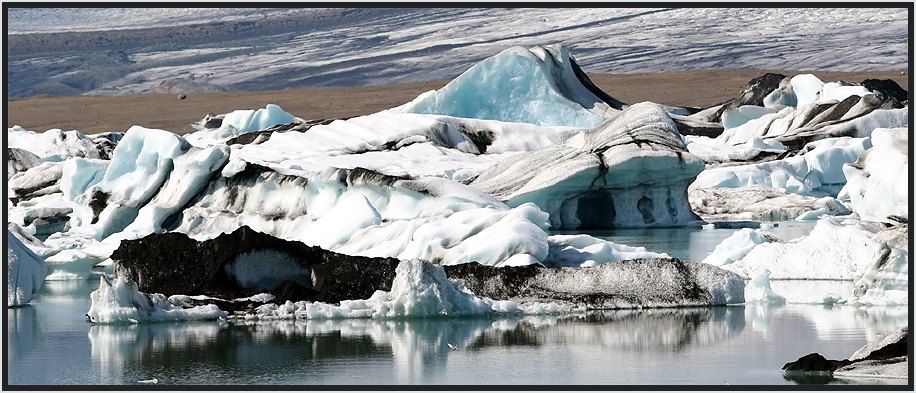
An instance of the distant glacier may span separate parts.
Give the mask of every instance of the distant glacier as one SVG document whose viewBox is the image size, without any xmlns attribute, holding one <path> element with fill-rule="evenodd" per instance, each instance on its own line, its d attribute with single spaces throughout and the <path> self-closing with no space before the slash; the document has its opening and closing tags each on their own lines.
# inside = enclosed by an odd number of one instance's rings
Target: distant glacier
<svg viewBox="0 0 916 393">
<path fill-rule="evenodd" d="M 907 10 L 903 8 L 870 9 L 865 16 L 860 9 L 724 9 L 634 9 L 630 8 L 560 9 L 535 8 L 521 9 L 399 9 L 9 9 L 9 92 L 10 96 L 95 94 L 110 95 L 173 91 L 175 86 L 196 90 L 273 90 L 291 87 L 372 85 L 454 78 L 474 64 L 509 47 L 561 42 L 575 52 L 578 64 L 591 72 L 624 73 L 722 68 L 775 70 L 896 71 L 909 67 Z"/>
</svg>

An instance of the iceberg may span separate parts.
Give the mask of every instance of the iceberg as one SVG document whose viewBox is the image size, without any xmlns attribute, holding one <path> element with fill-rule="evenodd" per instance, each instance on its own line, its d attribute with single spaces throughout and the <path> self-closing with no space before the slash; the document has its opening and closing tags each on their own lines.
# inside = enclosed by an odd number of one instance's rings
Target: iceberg
<svg viewBox="0 0 916 393">
<path fill-rule="evenodd" d="M 88 188 L 102 181 L 110 161 L 108 160 L 77 158 L 67 159 L 62 165 L 60 188 L 66 199 L 72 201 L 79 195 L 85 193 Z"/>
<path fill-rule="evenodd" d="M 908 225 L 898 225 L 878 232 L 871 239 L 872 243 L 868 246 L 870 253 L 869 257 L 865 262 L 864 269 L 857 272 L 853 278 L 855 287 L 852 294 L 848 300 L 850 304 L 871 305 L 907 305 L 910 297 L 908 275 L 909 265 L 908 242 Z"/>
<path fill-rule="evenodd" d="M 786 298 L 783 296 L 774 292 L 769 281 L 769 272 L 766 270 L 762 270 L 749 280 L 745 288 L 745 302 L 750 303 L 783 304 L 786 302 Z"/>
<path fill-rule="evenodd" d="M 75 208 L 70 223 L 72 233 L 89 235 L 102 242 L 89 249 L 71 249 L 53 257 L 61 262 L 102 262 L 117 247 L 119 241 L 167 231 L 186 233 L 198 239 L 209 239 L 245 226 L 286 239 L 299 241 L 349 255 L 429 260 L 444 265 L 474 261 L 489 265 L 538 263 L 550 265 L 547 215 L 531 203 L 512 208 L 476 189 L 445 178 L 388 175 L 358 167 L 343 169 L 323 164 L 312 167 L 299 166 L 305 161 L 289 160 L 269 168 L 256 163 L 266 150 L 249 149 L 252 145 L 236 147 L 217 145 L 201 148 L 192 147 L 179 136 L 163 131 L 135 127 L 128 131 L 115 149 L 101 179 L 74 198 Z M 611 254 L 592 256 L 582 253 L 581 263 L 603 263 L 613 259 Z M 329 132 L 323 135 L 325 126 L 317 126 L 308 132 L 290 134 L 334 138 Z M 283 141 L 281 133 L 254 147 L 264 148 L 268 143 Z M 486 154 L 457 153 L 471 157 L 487 156 Z M 65 182 L 74 184 L 82 180 L 69 177 Z M 513 127 L 502 129 L 511 134 Z"/>
<path fill-rule="evenodd" d="M 9 199 L 15 203 L 37 197 L 60 192 L 60 181 L 62 174 L 62 164 L 58 162 L 45 162 L 22 172 L 17 173 L 8 180 Z"/>
<path fill-rule="evenodd" d="M 59 129 L 52 129 L 39 133 L 25 129 L 19 126 L 8 128 L 7 135 L 7 147 L 25 150 L 30 152 L 46 162 L 59 162 L 71 157 L 80 157 L 98 159 L 106 159 L 107 146 L 113 138 L 117 142 L 118 136 L 110 133 L 88 136 L 76 130 L 68 131 L 63 131 Z"/>
<path fill-rule="evenodd" d="M 27 170 L 42 163 L 41 158 L 25 149 L 17 148 L 8 148 L 7 169 L 7 181 L 16 174 Z"/>
<path fill-rule="evenodd" d="M 8 255 L 7 262 L 7 305 L 16 306 L 27 304 L 36 296 L 44 281 L 47 270 L 44 260 L 27 247 L 8 228 L 7 239 Z"/>
<path fill-rule="evenodd" d="M 787 146 L 797 148 L 815 140 L 847 136 L 857 138 L 869 136 L 872 130 L 879 127 L 890 128 L 907 126 L 907 110 L 895 101 L 885 101 L 872 94 L 863 96 L 853 95 L 839 102 L 813 103 L 797 108 L 789 106 L 772 113 L 767 113 L 731 128 L 726 128 L 717 140 L 724 144 L 736 145 L 743 144 L 753 138 L 774 139 Z"/>
<path fill-rule="evenodd" d="M 828 196 L 819 198 L 790 193 L 782 189 L 753 186 L 754 187 L 693 189 L 688 192 L 688 197 L 692 210 L 706 220 L 765 220 L 772 221 L 793 220 L 815 220 L 828 216 L 844 216 L 853 213 L 839 199 Z"/>
<path fill-rule="evenodd" d="M 254 110 L 236 110 L 224 115 L 220 118 L 212 118 L 219 121 L 219 126 L 207 116 L 200 124 L 200 130 L 186 137 L 189 143 L 198 147 L 205 147 L 209 145 L 223 143 L 245 134 L 266 130 L 272 127 L 296 123 L 297 119 L 277 105 L 268 103 L 265 108 Z M 216 126 L 211 129 L 207 126 Z"/>
<path fill-rule="evenodd" d="M 703 161 L 689 153 L 674 123 L 660 106 L 649 103 L 640 103 L 629 107 L 612 120 L 599 127 L 585 131 L 561 145 L 516 155 L 503 160 L 479 175 L 470 185 L 514 206 L 532 202 L 548 213 L 552 228 L 592 228 L 682 225 L 699 220 L 691 210 L 686 197 L 686 188 L 703 169 Z"/>
<path fill-rule="evenodd" d="M 175 164 L 174 160 L 191 148 L 183 138 L 168 131 L 149 129 L 133 125 L 127 132 L 114 150 L 112 159 L 99 182 L 74 199 L 77 203 L 86 207 L 77 211 L 75 216 L 71 222 L 71 226 L 82 226 L 81 230 L 92 233 L 99 241 L 116 232 L 120 232 L 135 219 L 140 208 L 148 202 L 161 188 Z"/>
<path fill-rule="evenodd" d="M 104 324 L 156 322 L 200 320 L 213 320 L 221 318 L 226 318 L 228 314 L 214 305 L 195 306 L 188 308 L 182 307 L 178 304 L 173 304 L 171 300 L 160 294 L 149 295 L 139 291 L 135 283 L 119 278 L 112 283 L 103 275 L 99 287 L 90 294 L 91 304 L 87 314 L 90 321 L 99 324 Z"/>
<path fill-rule="evenodd" d="M 843 164 L 855 162 L 862 153 L 871 146 L 871 138 L 857 138 L 843 137 L 825 139 L 810 143 L 796 156 L 762 163 L 710 168 L 699 174 L 694 182 L 690 185 L 690 189 L 759 187 L 780 188 L 795 194 L 815 196 L 836 196 L 847 181 L 843 171 Z"/>
<path fill-rule="evenodd" d="M 171 320 L 216 319 L 228 317 L 229 313 L 220 309 L 217 304 L 238 310 L 230 317 L 247 319 L 426 318 L 489 316 L 500 314 L 536 314 L 567 313 L 578 310 L 732 304 L 744 302 L 744 282 L 738 275 L 708 265 L 684 263 L 675 259 L 637 260 L 576 269 L 549 269 L 532 266 L 495 268 L 474 263 L 443 267 L 423 261 L 398 261 L 393 269 L 385 263 L 379 264 L 368 261 L 360 267 L 335 257 L 320 264 L 333 269 L 344 266 L 350 276 L 361 270 L 368 277 L 390 276 L 374 284 L 379 286 L 368 298 L 339 300 L 336 304 L 320 301 L 280 299 L 272 295 L 262 294 L 227 301 L 205 296 L 162 295 L 142 293 L 132 277 L 137 277 L 135 268 L 126 267 L 112 285 L 104 277 L 98 290 L 93 293 L 89 316 L 96 323 L 145 322 Z M 336 278 L 323 270 L 313 287 L 319 293 L 329 289 L 322 281 Z M 342 293 L 322 293 L 325 299 L 341 298 Z M 351 291 L 355 283 L 347 283 L 338 289 Z M 364 293 L 374 289 L 371 285 L 358 290 Z"/>
<path fill-rule="evenodd" d="M 623 104 L 605 94 L 595 87 L 569 54 L 568 49 L 562 44 L 531 48 L 513 47 L 480 62 L 439 90 L 426 93 L 400 108 L 404 112 L 447 115 L 457 117 L 528 123 L 547 126 L 561 125 L 586 128 L 597 126 L 616 114 Z"/>
<path fill-rule="evenodd" d="M 871 258 L 867 246 L 873 243 L 871 239 L 879 229 L 879 224 L 848 219 L 844 221 L 829 217 L 817 221 L 816 225 L 809 235 L 787 242 L 775 242 L 759 229 L 757 234 L 752 236 L 747 233 L 736 232 L 723 248 L 734 251 L 735 259 L 718 264 L 724 268 L 736 272 L 745 277 L 751 277 L 764 269 L 769 270 L 771 279 L 801 279 L 852 280 L 858 272 L 862 272 Z M 742 257 L 738 251 L 751 247 Z M 757 243 L 752 247 L 748 242 Z M 747 239 L 740 242 L 740 238 Z"/>
<path fill-rule="evenodd" d="M 737 231 L 717 245 L 714 250 L 701 262 L 721 267 L 742 260 L 755 247 L 760 244 L 772 242 L 782 242 L 776 236 L 761 229 L 744 228 Z M 769 277 L 768 271 L 765 278 Z"/>
<path fill-rule="evenodd" d="M 908 272 L 909 264 L 906 237 L 907 225 L 899 225 L 887 228 L 883 224 L 852 219 L 839 220 L 834 218 L 820 219 L 810 234 L 790 241 L 782 241 L 761 229 L 742 229 L 720 243 L 702 263 L 718 266 L 756 282 L 751 287 L 766 291 L 769 279 L 784 280 L 848 280 L 856 285 L 843 294 L 825 293 L 820 295 L 821 301 L 831 303 L 841 300 L 851 304 L 901 305 L 908 303 Z M 787 297 L 789 302 L 802 301 L 807 302 L 816 297 L 808 296 L 808 300 Z M 766 298 L 765 293 L 748 298 Z"/>
<path fill-rule="evenodd" d="M 889 216 L 908 218 L 908 202 L 910 187 L 908 172 L 909 165 L 908 160 L 908 128 L 897 128 L 895 129 L 875 129 L 872 134 L 872 147 L 866 151 L 854 162 L 845 164 L 842 168 L 847 181 L 846 185 L 840 192 L 839 199 L 849 202 L 854 212 L 864 219 L 879 221 L 887 220 Z"/>
<path fill-rule="evenodd" d="M 741 145 L 753 138 L 774 139 L 786 145 L 799 147 L 817 139 L 846 136 L 855 137 L 866 137 L 876 127 L 900 127 L 907 124 L 907 111 L 896 98 L 902 89 L 892 81 L 865 81 L 861 86 L 842 82 L 824 82 L 810 74 L 802 74 L 789 78 L 776 74 L 768 74 L 752 81 L 741 97 L 720 107 L 717 112 L 711 112 L 714 107 L 687 117 L 697 121 L 716 121 L 715 115 L 720 115 L 724 131 L 716 139 L 722 144 Z"/>
</svg>

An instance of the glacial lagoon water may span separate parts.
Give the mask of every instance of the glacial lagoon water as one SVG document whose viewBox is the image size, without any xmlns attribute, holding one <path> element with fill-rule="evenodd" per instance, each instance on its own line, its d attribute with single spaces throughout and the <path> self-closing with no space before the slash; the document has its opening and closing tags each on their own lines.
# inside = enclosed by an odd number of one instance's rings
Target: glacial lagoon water
<svg viewBox="0 0 916 393">
<path fill-rule="evenodd" d="M 907 325 L 907 307 L 872 307 L 863 309 L 842 305 L 743 305 L 718 307 L 605 311 L 563 316 L 392 321 L 350 320 L 285 322 L 259 322 L 223 325 L 216 322 L 170 323 L 123 326 L 91 325 L 84 316 L 89 307 L 89 295 L 99 281 L 67 282 L 46 282 L 39 296 L 27 306 L 7 309 L 7 367 L 9 384 L 76 385 L 140 384 L 155 381 L 160 385 L 206 384 L 255 385 L 474 384 L 505 385 L 637 385 L 642 384 L 761 385 L 807 383 L 907 383 L 898 381 L 816 379 L 798 382 L 784 377 L 780 366 L 812 351 L 830 358 L 845 358 L 880 333 Z M 679 229 L 625 230 L 592 233 L 624 244 L 639 245 L 686 259 L 700 260 L 734 229 Z M 784 222 L 772 230 L 785 239 L 806 234 L 813 226 L 808 223 Z M 843 290 L 849 282 L 774 281 L 774 290 L 820 285 Z"/>
</svg>

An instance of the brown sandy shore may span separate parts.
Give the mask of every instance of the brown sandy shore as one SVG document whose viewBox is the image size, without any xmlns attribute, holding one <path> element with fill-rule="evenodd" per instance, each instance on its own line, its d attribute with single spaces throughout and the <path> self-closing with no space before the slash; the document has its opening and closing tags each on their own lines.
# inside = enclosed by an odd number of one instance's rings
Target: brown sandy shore
<svg viewBox="0 0 916 393">
<path fill-rule="evenodd" d="M 185 133 L 194 131 L 190 123 L 199 120 L 209 112 L 220 114 L 234 110 L 263 108 L 267 103 L 275 103 L 293 115 L 307 119 L 346 117 L 369 114 L 408 102 L 422 92 L 442 87 L 448 81 L 429 81 L 379 86 L 299 88 L 274 91 L 242 92 L 189 93 L 187 99 L 179 100 L 173 94 L 148 94 L 124 96 L 78 96 L 66 97 L 44 96 L 8 100 L 6 105 L 7 127 L 19 125 L 27 129 L 40 132 L 48 129 L 79 130 L 85 133 L 95 133 L 109 131 L 125 131 L 133 124 Z M 626 103 L 648 101 L 679 106 L 708 107 L 738 96 L 749 80 L 768 72 L 778 72 L 790 76 L 807 72 L 790 71 L 743 70 L 716 69 L 712 70 L 654 73 L 622 74 L 589 74 L 596 85 L 612 96 Z M 860 82 L 870 78 L 893 80 L 909 91 L 908 76 L 898 71 L 866 72 L 846 72 L 810 71 L 824 81 Z"/>
</svg>

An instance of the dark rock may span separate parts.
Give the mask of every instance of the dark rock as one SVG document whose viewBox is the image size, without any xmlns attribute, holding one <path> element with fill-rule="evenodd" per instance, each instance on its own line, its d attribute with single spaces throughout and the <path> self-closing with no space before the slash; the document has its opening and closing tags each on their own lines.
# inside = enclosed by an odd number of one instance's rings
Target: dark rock
<svg viewBox="0 0 916 393">
<path fill-rule="evenodd" d="M 400 176 L 388 175 L 369 169 L 357 167 L 347 171 L 347 183 L 351 185 L 358 184 L 376 184 L 386 186 L 390 186 L 400 180 L 411 180 L 411 176 Z"/>
<path fill-rule="evenodd" d="M 315 248 L 323 252 L 324 260 L 320 263 L 312 265 L 313 288 L 316 293 L 315 300 L 330 303 L 337 303 L 342 300 L 367 299 L 377 290 L 389 291 L 395 276 L 395 271 L 400 261 L 393 258 L 376 258 L 349 256 Z"/>
<path fill-rule="evenodd" d="M 274 131 L 261 131 L 257 132 L 246 133 L 230 139 L 225 142 L 227 145 L 242 144 L 246 145 L 249 144 L 258 144 L 263 143 L 270 139 L 270 138 Z"/>
<path fill-rule="evenodd" d="M 837 121 L 847 114 L 851 108 L 858 104 L 862 97 L 856 95 L 852 95 L 835 104 L 819 105 L 816 108 L 817 114 L 808 119 L 803 124 L 806 126 L 813 126 L 824 123 Z"/>
<path fill-rule="evenodd" d="M 477 147 L 479 154 L 485 154 L 488 147 L 492 144 L 495 139 L 495 133 L 489 130 L 469 130 L 464 127 L 460 127 L 458 131 L 464 135 Z"/>
<path fill-rule="evenodd" d="M 831 372 L 843 366 L 850 364 L 852 361 L 844 360 L 829 360 L 817 353 L 811 353 L 800 358 L 794 362 L 790 362 L 785 364 L 782 369 L 786 371 L 825 372 Z"/>
<path fill-rule="evenodd" d="M 543 267 L 535 265 L 512 267 L 495 267 L 485 266 L 475 262 L 443 267 L 447 276 L 451 279 L 460 281 L 477 295 L 498 299 L 506 299 L 524 296 L 531 291 L 530 282 L 537 277 Z"/>
<path fill-rule="evenodd" d="M 92 225 L 97 222 L 100 214 L 104 209 L 107 205 L 109 194 L 106 193 L 96 188 L 91 195 L 87 205 L 91 208 L 93 213 L 91 221 Z"/>
<path fill-rule="evenodd" d="M 672 121 L 673 119 L 680 134 L 685 135 L 704 136 L 706 137 L 715 138 L 722 134 L 724 128 L 721 124 L 715 123 L 707 123 L 691 122 L 680 119 L 676 117 L 672 116 Z"/>
<path fill-rule="evenodd" d="M 207 113 L 209 114 L 202 120 L 203 127 L 208 129 L 212 129 L 219 128 L 222 124 L 224 117 L 220 116 L 218 117 L 211 113 Z"/>
<path fill-rule="evenodd" d="M 637 259 L 581 268 L 547 268 L 537 265 L 514 267 L 497 267 L 485 266 L 475 263 L 469 263 L 443 267 L 451 280 L 458 282 L 479 296 L 500 300 L 512 300 L 528 302 L 558 302 L 593 310 L 639 307 L 664 307 L 711 304 L 712 295 L 698 278 L 702 275 L 711 276 L 708 270 L 716 270 L 726 276 L 735 274 L 710 266 L 684 262 L 674 258 L 664 259 Z"/>
<path fill-rule="evenodd" d="M 910 334 L 907 326 L 899 331 L 890 333 L 871 342 L 851 356 L 852 360 L 847 359 L 841 360 L 830 360 L 817 353 L 808 354 L 793 362 L 787 363 L 782 368 L 787 375 L 801 373 L 832 373 L 842 368 L 846 369 L 867 364 L 871 366 L 878 364 L 885 365 L 906 362 L 910 345 Z M 873 347 L 884 344 L 863 356 L 859 354 L 868 351 L 869 347 Z"/>
<path fill-rule="evenodd" d="M 890 79 L 866 79 L 860 84 L 864 87 L 870 90 L 880 93 L 884 99 L 892 99 L 902 103 L 903 102 L 908 102 L 909 97 L 908 92 L 901 87 L 898 83 Z"/>
</svg>

